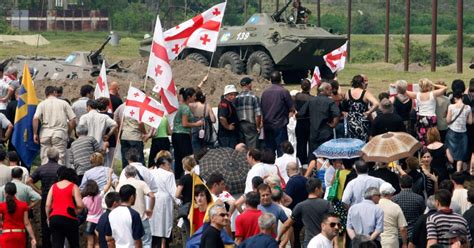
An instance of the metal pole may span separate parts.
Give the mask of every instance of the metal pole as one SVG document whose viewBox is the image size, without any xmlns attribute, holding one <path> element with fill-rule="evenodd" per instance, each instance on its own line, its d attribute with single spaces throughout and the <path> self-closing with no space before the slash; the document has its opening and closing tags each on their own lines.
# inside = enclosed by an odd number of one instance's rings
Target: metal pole
<svg viewBox="0 0 474 248">
<path fill-rule="evenodd" d="M 388 63 L 389 59 L 389 42 L 390 24 L 390 0 L 386 0 L 386 16 L 385 35 L 385 62 Z"/>
<path fill-rule="evenodd" d="M 248 5 L 247 0 L 244 0 L 244 22 L 246 22 L 248 18 L 248 14 L 247 11 L 248 13 L 247 3 Z"/>
<path fill-rule="evenodd" d="M 262 0 L 259 0 L 259 10 L 258 8 L 259 13 L 262 13 Z"/>
<path fill-rule="evenodd" d="M 405 31 L 405 42 L 404 61 L 404 71 L 408 71 L 409 69 L 409 49 L 410 43 L 409 45 L 410 35 L 410 1 L 412 0 L 406 0 L 406 12 Z"/>
<path fill-rule="evenodd" d="M 320 6 L 320 0 L 317 0 L 317 26 L 320 27 L 321 27 L 321 20 L 320 9 L 321 11 Z"/>
<path fill-rule="evenodd" d="M 431 72 L 435 72 L 436 71 L 436 67 L 437 47 L 437 14 L 438 4 L 438 0 L 432 0 L 432 29 L 431 34 L 432 32 L 431 43 Z"/>
<path fill-rule="evenodd" d="M 458 3 L 457 8 L 458 8 L 457 29 L 457 73 L 462 73 L 463 71 L 463 20 L 463 0 L 458 0 L 457 3 Z"/>
<path fill-rule="evenodd" d="M 280 10 L 279 9 L 279 0 L 276 0 L 276 11 Z"/>
<path fill-rule="evenodd" d="M 351 20 L 352 0 L 348 0 L 348 18 L 347 37 L 348 41 L 347 50 L 347 61 L 350 62 L 350 49 L 351 31 Z"/>
</svg>

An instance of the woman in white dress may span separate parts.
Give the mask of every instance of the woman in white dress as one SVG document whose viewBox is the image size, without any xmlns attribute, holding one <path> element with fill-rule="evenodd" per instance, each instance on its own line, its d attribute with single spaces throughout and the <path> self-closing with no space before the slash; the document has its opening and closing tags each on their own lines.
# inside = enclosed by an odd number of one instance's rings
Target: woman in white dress
<svg viewBox="0 0 474 248">
<path fill-rule="evenodd" d="M 158 157 L 156 165 L 159 167 L 151 167 L 150 170 L 158 186 L 158 190 L 155 194 L 155 200 L 156 204 L 154 208 L 152 218 L 150 222 L 153 241 L 153 247 L 168 247 L 171 240 L 174 216 L 173 215 L 173 204 L 175 199 L 176 185 L 174 174 L 171 168 L 172 161 L 168 156 Z"/>
</svg>

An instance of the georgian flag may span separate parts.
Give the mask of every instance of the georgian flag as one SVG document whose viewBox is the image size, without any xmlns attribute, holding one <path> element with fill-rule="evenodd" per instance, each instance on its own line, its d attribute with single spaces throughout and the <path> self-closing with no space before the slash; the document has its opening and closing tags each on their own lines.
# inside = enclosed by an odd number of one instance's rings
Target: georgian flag
<svg viewBox="0 0 474 248">
<path fill-rule="evenodd" d="M 344 69 L 347 56 L 347 41 L 345 44 L 333 51 L 327 54 L 323 57 L 326 64 L 330 69 L 333 73 L 340 71 Z"/>
<path fill-rule="evenodd" d="M 157 20 L 155 27 L 148 65 L 147 71 L 146 75 L 155 81 L 155 85 L 153 91 L 158 93 L 161 98 L 161 102 L 166 109 L 166 113 L 170 115 L 178 110 L 179 104 L 176 92 L 176 88 L 172 76 L 171 65 L 170 67 L 168 55 L 163 36 L 162 28 L 160 20 L 158 15 Z"/>
<path fill-rule="evenodd" d="M 97 80 L 97 82 L 94 93 L 94 99 L 97 99 L 103 97 L 110 99 L 110 95 L 108 85 L 106 72 L 105 61 L 102 64 L 99 76 Z M 108 112 L 112 112 L 112 106 L 110 101 L 109 100 Z"/>
<path fill-rule="evenodd" d="M 194 48 L 211 52 L 215 52 L 216 48 L 219 31 L 222 21 L 226 5 L 226 2 L 215 5 L 204 12 L 183 23 L 180 24 L 164 32 L 164 36 L 166 44 L 169 59 L 172 60 L 176 58 L 184 48 Z"/>
<path fill-rule="evenodd" d="M 164 107 L 160 103 L 154 99 L 148 96 L 137 88 L 130 87 L 128 93 L 123 114 L 128 117 L 132 118 L 136 120 L 144 123 L 157 129 L 166 111 Z"/>
<path fill-rule="evenodd" d="M 320 71 L 318 66 L 317 65 L 314 69 L 313 76 L 311 82 L 311 88 L 318 87 L 321 83 L 322 77 L 321 79 Z"/>
</svg>

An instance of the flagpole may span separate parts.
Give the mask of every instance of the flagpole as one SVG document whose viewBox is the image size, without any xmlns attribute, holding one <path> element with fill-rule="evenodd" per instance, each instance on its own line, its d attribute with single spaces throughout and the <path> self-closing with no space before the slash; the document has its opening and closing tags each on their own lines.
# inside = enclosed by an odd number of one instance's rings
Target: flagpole
<svg viewBox="0 0 474 248">
<path fill-rule="evenodd" d="M 209 75 L 213 60 L 215 52 L 217 48 L 217 42 L 216 45 L 216 49 L 212 53 L 210 61 L 208 68 L 207 76 Z M 222 25 L 223 19 L 223 17 L 221 21 L 219 24 L 219 32 L 220 34 L 220 29 Z M 225 4 L 226 2 L 225 7 L 226 5 L 225 9 L 227 9 L 227 0 L 225 0 Z M 224 13 L 223 14 L 224 16 Z"/>
<path fill-rule="evenodd" d="M 147 83 L 148 77 L 146 74 L 144 84 L 144 91 L 146 95 L 147 90 L 146 85 L 147 87 Z M 130 86 L 131 88 L 131 85 Z"/>
<path fill-rule="evenodd" d="M 116 144 L 116 149 L 114 150 L 114 154 L 111 163 L 111 169 L 114 170 L 115 166 L 115 164 L 114 164 L 118 149 L 117 148 L 118 145 L 121 139 L 121 134 L 123 127 L 123 125 L 125 115 L 123 110 L 122 115 L 119 128 L 117 135 Z M 129 90 L 132 86 L 132 81 L 130 81 L 129 88 Z M 124 159 L 124 155 L 122 153 L 122 160 Z M 122 103 L 125 104 L 127 103 Z"/>
</svg>

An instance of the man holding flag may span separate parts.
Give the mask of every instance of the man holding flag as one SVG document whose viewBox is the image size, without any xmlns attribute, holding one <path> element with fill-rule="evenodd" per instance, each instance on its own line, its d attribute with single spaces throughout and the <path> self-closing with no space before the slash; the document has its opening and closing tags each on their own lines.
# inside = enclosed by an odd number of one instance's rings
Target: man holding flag
<svg viewBox="0 0 474 248">
<path fill-rule="evenodd" d="M 28 66 L 24 65 L 21 87 L 19 91 L 19 95 L 15 118 L 14 129 L 11 141 L 21 159 L 26 165 L 29 168 L 41 147 L 34 140 L 34 136 L 38 133 L 34 133 L 34 129 L 31 124 L 38 104 L 38 101 Z"/>
</svg>

